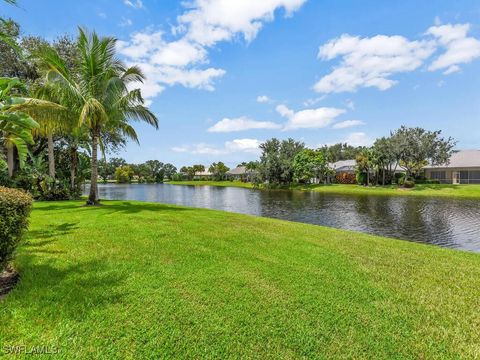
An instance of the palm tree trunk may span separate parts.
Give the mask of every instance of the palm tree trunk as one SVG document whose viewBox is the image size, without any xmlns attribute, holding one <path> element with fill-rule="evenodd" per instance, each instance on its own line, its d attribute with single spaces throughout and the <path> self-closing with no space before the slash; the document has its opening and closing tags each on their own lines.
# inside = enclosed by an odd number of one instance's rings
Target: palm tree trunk
<svg viewBox="0 0 480 360">
<path fill-rule="evenodd" d="M 99 132 L 96 128 L 92 132 L 92 148 L 91 171 L 91 175 L 90 190 L 89 197 L 87 201 L 87 205 L 99 205 L 97 179 L 98 181 L 98 153 L 97 155 L 99 136 Z"/>
<path fill-rule="evenodd" d="M 70 147 L 70 187 L 72 191 L 75 189 L 75 183 L 77 167 L 78 156 L 77 155 L 77 149 L 76 145 Z"/>
<path fill-rule="evenodd" d="M 9 177 L 13 177 L 14 171 L 14 147 L 10 145 L 11 146 L 7 146 L 7 157 L 8 173 Z"/>
<path fill-rule="evenodd" d="M 48 161 L 49 175 L 51 178 L 55 178 L 55 167 L 54 148 L 53 135 L 49 132 L 47 136 L 48 154 Z"/>
</svg>

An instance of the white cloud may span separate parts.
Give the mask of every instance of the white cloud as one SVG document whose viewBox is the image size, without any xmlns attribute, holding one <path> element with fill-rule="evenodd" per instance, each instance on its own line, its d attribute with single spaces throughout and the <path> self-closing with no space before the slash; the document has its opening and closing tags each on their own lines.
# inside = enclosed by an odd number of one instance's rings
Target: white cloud
<svg viewBox="0 0 480 360">
<path fill-rule="evenodd" d="M 306 0 L 244 0 L 240 1 L 220 0 L 195 0 L 181 3 L 185 9 L 184 13 L 177 18 L 177 25 L 172 27 L 173 40 L 165 40 L 165 34 L 160 31 L 153 31 L 149 29 L 131 35 L 129 41 L 118 41 L 118 52 L 126 57 L 129 64 L 139 64 L 147 77 L 147 82 L 142 88 L 145 97 L 155 97 L 167 86 L 172 86 L 177 84 L 189 87 L 210 90 L 214 90 L 214 81 L 225 74 L 225 70 L 211 67 L 206 69 L 202 65 L 208 64 L 208 49 L 221 41 L 232 41 L 236 35 L 241 35 L 248 41 L 253 40 L 265 22 L 273 20 L 276 10 L 283 9 L 287 17 L 302 6 Z M 139 0 L 124 0 L 125 4 L 134 8 L 143 8 L 143 3 Z"/>
<path fill-rule="evenodd" d="M 277 129 L 281 127 L 281 125 L 268 121 L 259 121 L 253 120 L 247 117 L 231 118 L 225 118 L 218 122 L 208 129 L 209 132 L 229 132 L 242 131 L 252 129 Z"/>
<path fill-rule="evenodd" d="M 268 97 L 269 96 L 264 95 L 261 95 L 257 97 L 256 101 L 260 103 L 269 103 L 273 101 Z"/>
<path fill-rule="evenodd" d="M 232 141 L 227 141 L 225 144 L 225 149 L 229 152 L 235 152 L 239 151 L 246 152 L 259 152 L 259 147 L 262 142 L 256 139 L 251 139 L 245 138 L 247 139 L 236 139 Z"/>
<path fill-rule="evenodd" d="M 368 135 L 363 132 L 353 132 L 355 133 L 350 133 L 346 138 L 341 141 L 342 143 L 346 143 L 353 146 L 369 146 L 373 144 L 374 140 L 369 137 Z"/>
<path fill-rule="evenodd" d="M 125 0 L 122 2 L 126 5 L 135 9 L 140 9 L 144 8 L 144 6 L 142 0 Z"/>
<path fill-rule="evenodd" d="M 459 64 L 469 63 L 475 59 L 480 57 L 480 41 L 472 37 L 468 37 L 467 35 L 470 29 L 470 24 L 458 24 L 454 25 L 449 24 L 431 27 L 427 30 L 427 34 L 434 36 L 437 40 L 440 46 L 447 50 L 431 63 L 428 70 L 433 71 L 445 69 L 444 74 L 447 75 L 456 72 L 460 70 Z"/>
<path fill-rule="evenodd" d="M 362 121 L 358 120 L 347 120 L 334 124 L 332 127 L 332 128 L 337 129 L 343 129 L 361 125 L 362 125 L 366 124 Z"/>
<path fill-rule="evenodd" d="M 222 147 L 216 147 L 205 143 L 201 143 L 190 146 L 171 147 L 171 150 L 177 152 L 186 153 L 190 153 L 196 155 L 223 155 L 241 152 L 250 153 L 255 153 L 259 152 L 259 147 L 262 142 L 256 139 L 244 138 L 246 139 L 235 139 L 231 141 L 226 141 Z"/>
<path fill-rule="evenodd" d="M 331 40 L 319 48 L 318 58 L 325 61 L 341 57 L 340 61 L 330 73 L 320 79 L 314 86 L 314 90 L 321 93 L 353 92 L 362 87 L 374 87 L 380 90 L 387 90 L 397 83 L 393 76 L 400 73 L 410 72 L 419 69 L 438 50 L 444 48 L 446 51 L 435 59 L 428 67 L 429 71 L 443 70 L 445 75 L 460 71 L 460 64 L 468 63 L 480 57 L 480 40 L 467 36 L 471 24 L 440 25 L 440 19 L 435 19 L 436 26 L 430 27 L 424 35 L 429 38 L 413 41 L 398 35 L 391 36 L 379 35 L 363 38 L 346 34 Z"/>
<path fill-rule="evenodd" d="M 274 14 L 277 9 L 283 8 L 287 16 L 291 15 L 295 11 L 301 7 L 306 0 L 244 0 L 240 1 L 222 0 L 194 0 L 190 5 L 190 9 L 177 18 L 179 25 L 178 31 L 185 31 L 188 39 L 196 43 L 206 46 L 211 46 L 220 41 L 231 41 L 236 34 L 241 34 L 247 42 L 254 39 L 265 22 L 274 21 Z"/>
<path fill-rule="evenodd" d="M 341 63 L 329 74 L 320 79 L 314 86 L 315 91 L 324 93 L 352 92 L 361 87 L 375 87 L 381 90 L 385 90 L 395 85 L 396 81 L 390 78 L 393 74 L 412 71 L 420 67 L 427 58 L 434 52 L 435 48 L 431 41 L 411 41 L 401 36 L 391 36 L 379 35 L 369 38 L 356 37 L 345 34 L 338 38 L 334 39 L 320 47 L 318 57 L 324 60 L 331 60 L 339 56 L 343 57 Z"/>
<path fill-rule="evenodd" d="M 324 107 L 313 109 L 308 109 L 295 112 L 284 105 L 278 105 L 275 110 L 283 117 L 287 118 L 288 121 L 283 130 L 290 130 L 304 128 L 323 128 L 329 125 L 334 121 L 336 117 L 346 112 L 344 109 Z"/>
</svg>

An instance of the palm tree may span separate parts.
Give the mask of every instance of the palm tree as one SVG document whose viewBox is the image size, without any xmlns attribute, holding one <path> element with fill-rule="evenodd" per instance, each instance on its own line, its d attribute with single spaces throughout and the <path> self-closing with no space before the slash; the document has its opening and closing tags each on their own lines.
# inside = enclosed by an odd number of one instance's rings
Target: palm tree
<svg viewBox="0 0 480 360">
<path fill-rule="evenodd" d="M 23 165 L 28 153 L 27 144 L 33 144 L 32 130 L 39 127 L 38 123 L 33 120 L 29 113 L 31 111 L 58 111 L 64 108 L 56 104 L 46 101 L 35 99 L 31 99 L 11 94 L 14 89 L 17 93 L 26 90 L 23 84 L 19 79 L 13 78 L 0 78 L 0 146 L 6 147 L 9 176 L 13 176 L 14 166 L 14 150 L 17 150 L 20 166 Z"/>
<path fill-rule="evenodd" d="M 122 62 L 115 57 L 115 49 L 116 39 L 109 37 L 99 37 L 95 32 L 88 34 L 84 29 L 79 29 L 78 47 L 80 55 L 78 68 L 73 74 L 68 68 L 65 62 L 54 49 L 47 47 L 41 50 L 41 56 L 47 67 L 47 78 L 50 82 L 59 84 L 62 91 L 62 97 L 75 108 L 79 115 L 78 120 L 78 125 L 88 127 L 92 153 L 91 166 L 91 178 L 90 191 L 87 204 L 92 205 L 99 204 L 97 180 L 98 176 L 98 149 L 103 134 L 120 132 L 124 136 L 128 137 L 138 142 L 137 136 L 133 127 L 129 124 L 129 120 L 140 120 L 158 128 L 158 121 L 155 115 L 144 106 L 144 102 L 139 89 L 129 90 L 127 86 L 135 82 L 140 82 L 144 81 L 144 76 L 139 68 L 135 66 L 127 68 Z"/>
</svg>

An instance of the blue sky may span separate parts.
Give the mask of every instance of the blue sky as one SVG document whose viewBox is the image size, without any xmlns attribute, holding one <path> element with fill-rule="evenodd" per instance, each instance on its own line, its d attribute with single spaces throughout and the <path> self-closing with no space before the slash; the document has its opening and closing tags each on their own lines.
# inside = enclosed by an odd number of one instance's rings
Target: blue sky
<svg viewBox="0 0 480 360">
<path fill-rule="evenodd" d="M 187 2 L 158 0 L 109 0 L 55 1 L 19 0 L 19 7 L 1 6 L 0 12 L 19 21 L 25 34 L 41 35 L 51 40 L 63 33 L 75 35 L 79 25 L 119 39 L 119 53 L 128 64 L 141 64 L 149 79 L 142 90 L 160 120 L 159 131 L 140 124 L 136 125 L 142 146 L 131 144 L 119 155 L 134 163 L 154 158 L 180 166 L 221 160 L 232 166 L 258 157 L 257 144 L 271 137 L 299 139 L 311 146 L 347 141 L 355 145 L 365 145 L 401 125 L 420 126 L 433 130 L 439 129 L 458 140 L 458 148 L 480 148 L 480 2 L 476 0 L 449 1 L 431 0 L 376 1 L 300 0 L 192 0 Z"/>
</svg>

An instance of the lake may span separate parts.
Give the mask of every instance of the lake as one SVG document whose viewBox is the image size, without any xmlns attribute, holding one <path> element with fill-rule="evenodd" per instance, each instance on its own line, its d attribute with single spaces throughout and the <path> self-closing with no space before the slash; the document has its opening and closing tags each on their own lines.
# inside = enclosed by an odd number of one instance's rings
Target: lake
<svg viewBox="0 0 480 360">
<path fill-rule="evenodd" d="M 335 195 L 304 191 L 261 190 L 227 187 L 171 185 L 165 184 L 99 184 L 100 197 L 104 199 L 117 200 L 134 200 L 172 204 L 213 209 L 320 225 L 425 243 L 452 248 L 480 252 L 480 201 L 475 200 L 439 198 L 381 196 L 369 195 Z"/>
</svg>

